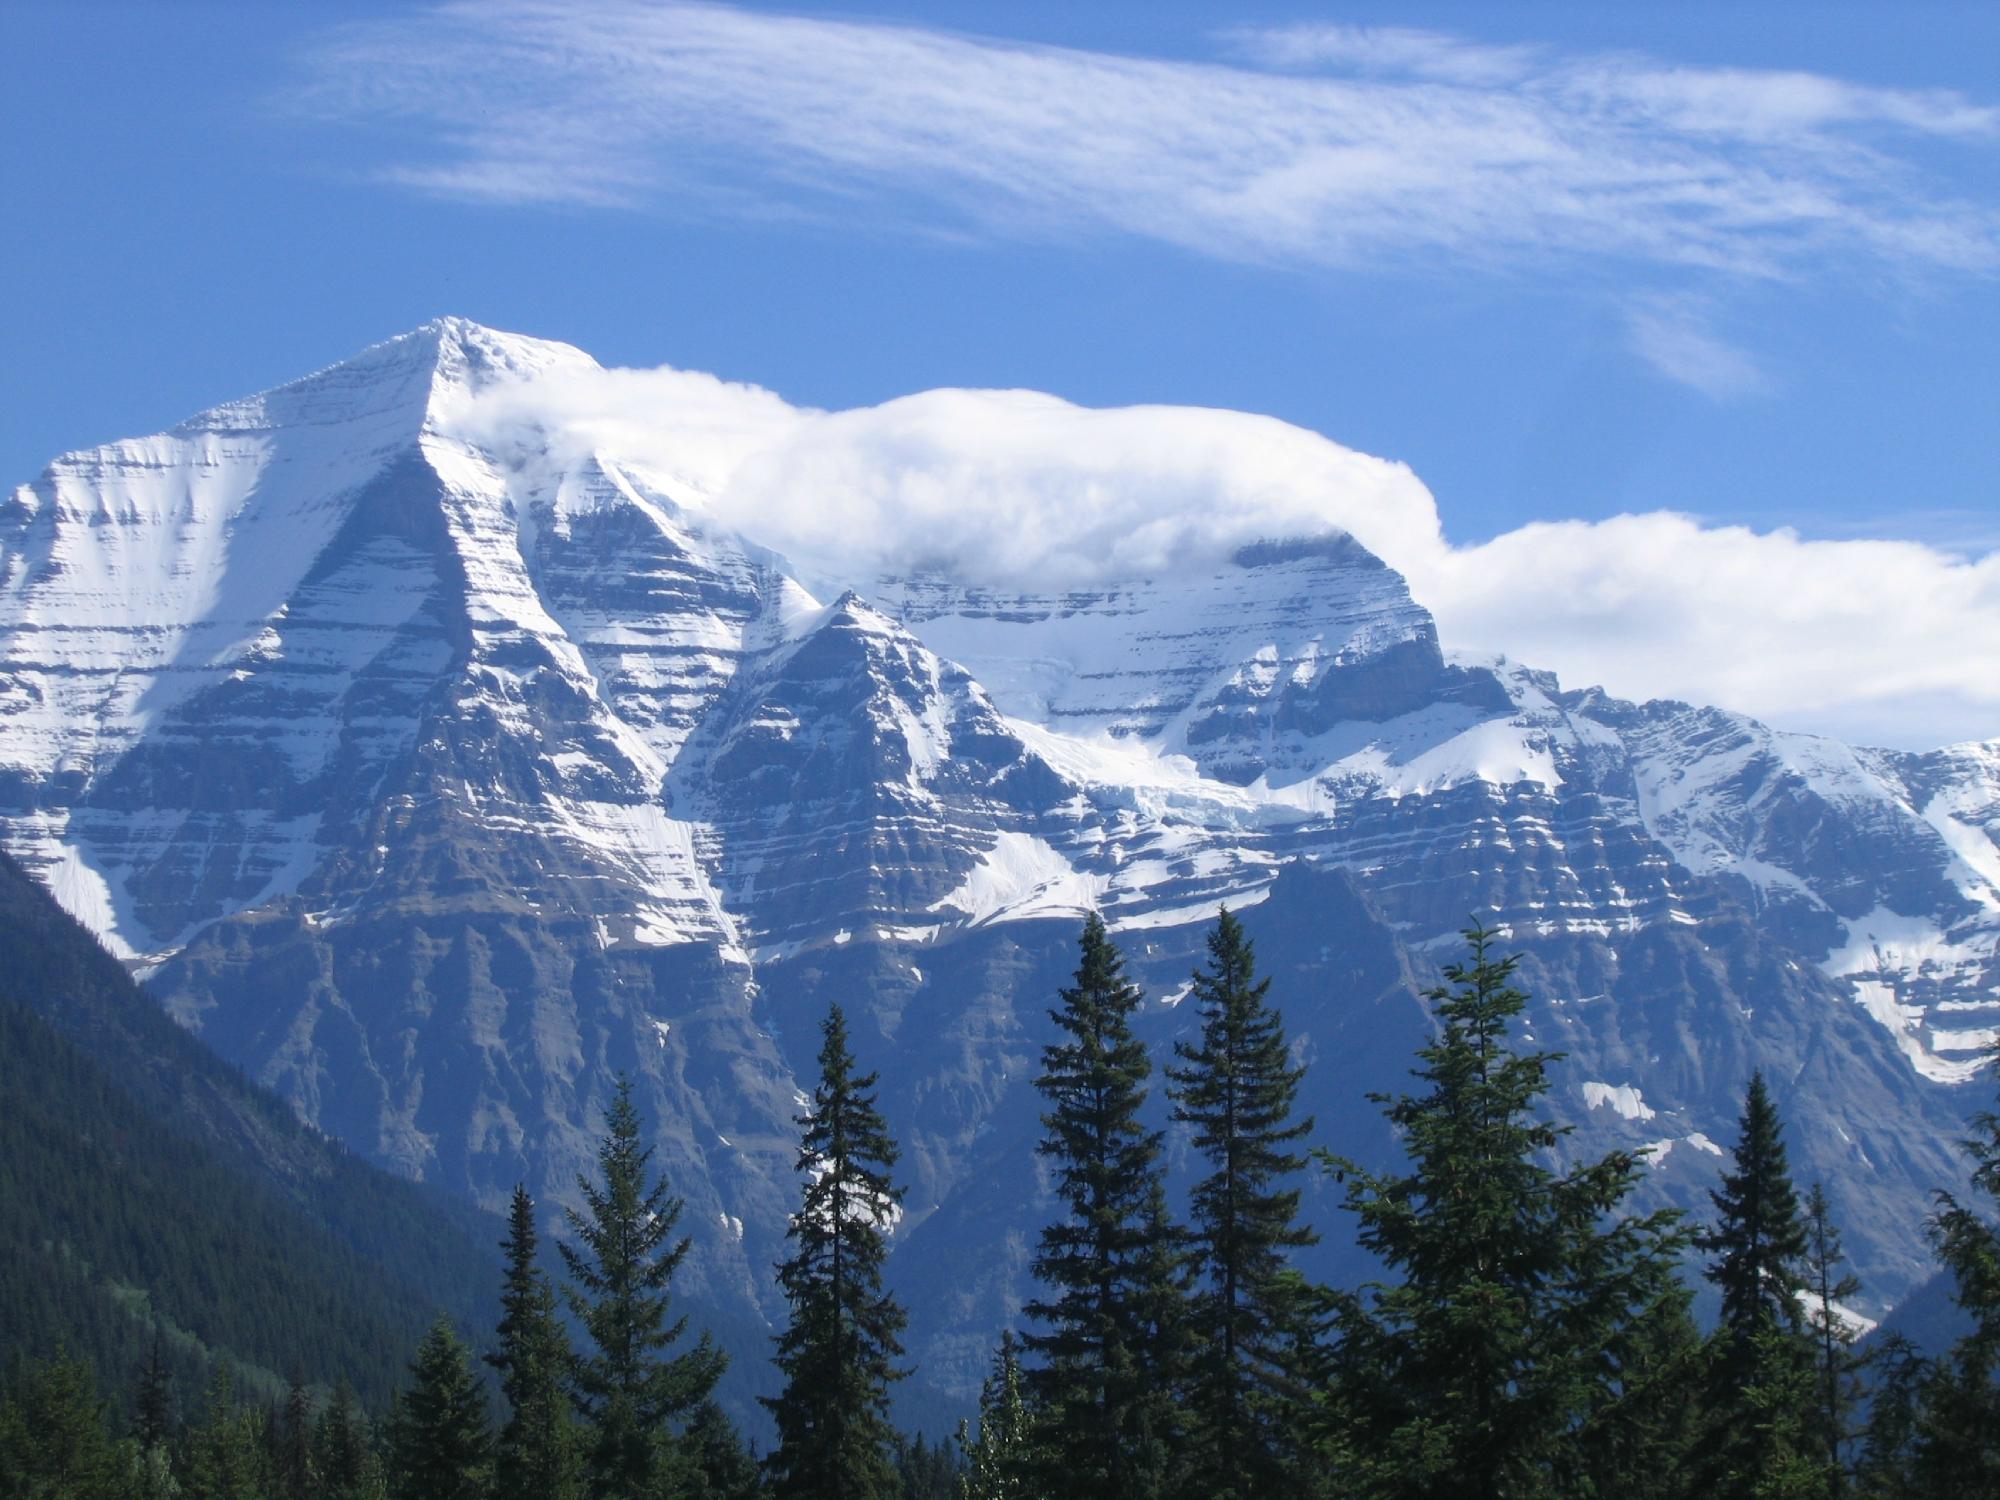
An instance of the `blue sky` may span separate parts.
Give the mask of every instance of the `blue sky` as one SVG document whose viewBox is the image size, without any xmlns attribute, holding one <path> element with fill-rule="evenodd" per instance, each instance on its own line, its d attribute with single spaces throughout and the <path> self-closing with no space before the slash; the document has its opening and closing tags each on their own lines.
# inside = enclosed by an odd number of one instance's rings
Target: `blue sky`
<svg viewBox="0 0 2000 1500">
<path fill-rule="evenodd" d="M 1793 701 L 1754 685 L 1716 690 L 1793 723 L 1897 742 L 2000 734 L 2000 669 L 1984 651 L 2000 602 L 2000 527 L 2000 7 L 1897 5 L 932 5 L 852 8 L 505 3 L 443 6 L 13 3 L 0 8 L 9 215 L 0 248 L 9 297 L 0 456 L 11 484 L 66 448 L 163 427 L 205 405 L 286 379 L 444 311 L 581 345 L 607 364 L 684 366 L 768 386 L 795 403 L 844 409 L 935 386 L 1029 386 L 1090 406 L 1176 402 L 1264 412 L 1415 468 L 1455 546 L 1514 536 L 1527 524 L 1679 511 L 1708 530 L 1793 528 L 1804 540 L 1907 539 L 1928 549 L 1906 587 L 1961 603 L 1863 632 L 1974 658 L 1936 681 Z M 1598 665 L 1564 644 L 1590 624 L 1572 617 L 1522 639 L 1571 673 Z M 1847 551 L 1827 554 L 1859 580 L 1904 576 Z M 1706 563 L 1675 583 L 1696 611 Z M 1635 667 L 1621 691 L 1679 683 Z M 1688 637 L 1667 631 L 1650 648 L 1665 661 Z"/>
</svg>

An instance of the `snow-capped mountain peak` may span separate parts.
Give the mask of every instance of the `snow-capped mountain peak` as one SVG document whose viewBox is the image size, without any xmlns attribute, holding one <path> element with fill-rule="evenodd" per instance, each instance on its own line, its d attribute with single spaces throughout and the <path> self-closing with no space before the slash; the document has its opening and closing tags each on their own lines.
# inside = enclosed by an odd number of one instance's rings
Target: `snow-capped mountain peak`
<svg viewBox="0 0 2000 1500">
<path fill-rule="evenodd" d="M 1504 660 L 1449 659 L 1401 576 L 1340 530 L 1171 554 L 1179 563 L 1054 588 L 1009 585 L 931 561 L 837 576 L 840 557 L 892 557 L 895 539 L 788 560 L 747 505 L 714 503 L 747 449 L 814 419 L 702 376 L 652 383 L 610 423 L 558 408 L 609 388 L 578 350 L 442 319 L 291 384 L 207 411 L 169 432 L 64 456 L 0 509 L 0 838 L 81 917 L 144 970 L 175 1013 L 359 1149 L 495 1201 L 523 1177 L 560 1196 L 588 1154 L 592 1116 L 617 1072 L 640 1077 L 691 1220 L 744 1226 L 704 1250 L 709 1285 L 755 1301 L 788 1203 L 794 1086 L 826 999 L 852 1002 L 883 1068 L 916 1173 L 899 1247 L 1016 1232 L 1026 1179 L 1034 1046 L 1082 911 L 1101 910 L 1129 955 L 1161 1046 L 1217 905 L 1247 914 L 1320 1090 L 1315 1109 L 1357 1131 L 1354 1101 L 1395 1073 L 1424 1022 L 1416 997 L 1475 913 L 1526 954 L 1534 1034 L 1578 1059 L 1573 1119 L 1594 1143 L 1724 1140 L 1750 1065 L 1788 1080 L 1803 1170 L 1868 1186 L 1850 1244 L 1885 1296 L 1921 1272 L 1907 1229 L 1952 1172 L 1957 1090 L 2000 1025 L 2000 741 L 1918 756 L 1854 749 L 1682 703 L 1628 704 Z M 1713 1160 L 1702 1146 L 1653 1158 L 1661 1201 L 1700 1203 Z M 912 503 L 945 514 L 936 485 L 980 477 L 946 454 Z M 1356 484 L 1415 483 L 1354 455 Z M 1075 411 L 1044 399 L 1030 415 L 1067 432 Z"/>
</svg>

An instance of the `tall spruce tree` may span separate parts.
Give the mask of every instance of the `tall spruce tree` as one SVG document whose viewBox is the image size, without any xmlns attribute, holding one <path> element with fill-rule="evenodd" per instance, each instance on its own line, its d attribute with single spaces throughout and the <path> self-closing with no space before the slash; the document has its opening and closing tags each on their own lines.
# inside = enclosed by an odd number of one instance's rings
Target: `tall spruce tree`
<svg viewBox="0 0 2000 1500">
<path fill-rule="evenodd" d="M 133 1434 L 143 1451 L 165 1448 L 174 1432 L 172 1385 L 171 1373 L 166 1357 L 163 1334 L 157 1322 L 149 1342 L 147 1360 L 141 1371 L 136 1395 Z"/>
<path fill-rule="evenodd" d="M 897 1500 L 963 1500 L 961 1492 L 962 1467 L 956 1449 L 948 1442 L 933 1444 L 921 1430 L 913 1437 L 899 1434 L 896 1447 Z"/>
<path fill-rule="evenodd" d="M 1710 1342 L 1703 1485 L 1717 1498 L 1818 1494 L 1826 1484 L 1816 1412 L 1813 1346 L 1805 1325 L 1807 1230 L 1791 1178 L 1777 1110 L 1760 1070 L 1750 1080 L 1731 1167 L 1711 1196 L 1718 1218 L 1696 1241 L 1712 1257 L 1706 1272 L 1721 1294 L 1721 1320 Z"/>
<path fill-rule="evenodd" d="M 1807 1321 L 1815 1356 L 1815 1428 L 1820 1442 L 1826 1495 L 1836 1500 L 1847 1490 L 1846 1448 L 1853 1434 L 1854 1416 L 1862 1397 L 1860 1371 L 1865 1360 L 1854 1351 L 1855 1329 L 1841 1316 L 1841 1305 L 1861 1290 L 1860 1280 L 1844 1270 L 1845 1257 L 1823 1184 L 1814 1183 L 1805 1207 L 1807 1294 Z"/>
<path fill-rule="evenodd" d="M 0 1406 L 0 1494 L 25 1500 L 124 1500 L 132 1472 L 132 1454 L 112 1438 L 92 1368 L 84 1361 L 60 1353 L 55 1359 L 15 1371 Z"/>
<path fill-rule="evenodd" d="M 1330 1154 L 1320 1158 L 1346 1186 L 1346 1206 L 1359 1220 L 1357 1238 L 1395 1277 L 1336 1300 L 1338 1332 L 1330 1461 L 1348 1465 L 1342 1488 L 1360 1496 L 1508 1500 L 1591 1493 L 1597 1476 L 1671 1435 L 1674 1403 L 1657 1382 L 1671 1378 L 1676 1334 L 1685 1337 L 1685 1296 L 1672 1271 L 1683 1240 L 1672 1212 L 1633 1217 L 1622 1210 L 1642 1170 L 1629 1153 L 1617 1152 L 1563 1171 L 1549 1164 L 1569 1132 L 1533 1117 L 1555 1054 L 1513 1052 L 1507 1034 L 1528 998 L 1513 982 L 1517 960 L 1493 955 L 1494 931 L 1476 925 L 1466 932 L 1470 960 L 1444 969 L 1445 985 L 1428 992 L 1438 1035 L 1418 1052 L 1421 1095 L 1378 1096 L 1411 1162 L 1405 1175 L 1378 1174 Z"/>
<path fill-rule="evenodd" d="M 705 1333 L 678 1355 L 665 1354 L 686 1332 L 686 1318 L 669 1319 L 671 1277 L 687 1253 L 689 1240 L 672 1236 L 683 1206 L 663 1181 L 649 1181 L 650 1148 L 641 1145 L 641 1127 L 629 1080 L 620 1075 L 596 1157 L 601 1183 L 578 1177 L 587 1212 L 566 1213 L 576 1242 L 559 1246 L 572 1284 L 568 1298 L 591 1346 L 573 1364 L 577 1404 L 589 1427 L 585 1465 L 589 1493 L 597 1500 L 646 1500 L 675 1461 L 673 1424 L 686 1420 L 711 1393 L 727 1361 Z"/>
<path fill-rule="evenodd" d="M 319 1490 L 319 1480 L 314 1468 L 312 1448 L 313 1420 L 312 1404 L 302 1371 L 295 1364 L 289 1380 L 286 1397 L 275 1425 L 275 1475 L 279 1500 L 312 1500 Z"/>
<path fill-rule="evenodd" d="M 442 1315 L 426 1334 L 410 1366 L 411 1384 L 397 1402 L 390 1426 L 390 1488 L 395 1500 L 485 1500 L 491 1480 L 490 1441 L 485 1398 L 467 1350 Z"/>
<path fill-rule="evenodd" d="M 1283 1455 L 1298 1399 L 1292 1355 L 1297 1346 L 1297 1284 L 1285 1276 L 1287 1251 L 1314 1243 L 1318 1236 L 1298 1220 L 1300 1191 L 1282 1184 L 1306 1164 L 1292 1149 L 1313 1123 L 1290 1118 L 1304 1068 L 1293 1065 L 1280 1013 L 1266 1002 L 1271 981 L 1256 979 L 1253 947 L 1235 916 L 1223 908 L 1208 939 L 1208 966 L 1194 973 L 1190 994 L 1202 1019 L 1199 1042 L 1175 1044 L 1181 1066 L 1166 1069 L 1176 1119 L 1192 1126 L 1193 1145 L 1211 1170 L 1193 1186 L 1190 1237 L 1201 1279 L 1190 1314 L 1199 1343 L 1193 1358 L 1186 1404 L 1191 1424 L 1190 1479 L 1199 1492 L 1217 1498 L 1265 1494 L 1285 1484 Z"/>
<path fill-rule="evenodd" d="M 574 1500 L 581 1495 L 581 1442 L 572 1416 L 569 1383 L 573 1355 L 558 1314 L 557 1294 L 539 1263 L 534 1201 L 523 1185 L 516 1185 L 510 1207 L 497 1348 L 485 1361 L 498 1372 L 508 1411 L 494 1450 L 494 1500 Z"/>
<path fill-rule="evenodd" d="M 773 1494 L 785 1500 L 889 1500 L 897 1494 L 896 1435 L 888 1416 L 888 1387 L 905 1373 L 896 1366 L 905 1314 L 881 1284 L 887 1237 L 902 1193 L 888 1177 L 898 1153 L 875 1101 L 876 1074 L 856 1075 L 843 1013 L 836 1004 L 824 1022 L 819 1077 L 808 1112 L 797 1121 L 804 1130 L 796 1165 L 804 1181 L 801 1206 L 786 1232 L 793 1251 L 776 1269 L 790 1312 L 790 1324 L 777 1340 L 775 1362 L 785 1381 L 779 1397 L 763 1399 L 777 1427 L 777 1445 L 765 1462 Z"/>
<path fill-rule="evenodd" d="M 1886 1333 L 1867 1358 L 1872 1371 L 1868 1412 L 1861 1436 L 1861 1451 L 1854 1470 L 1857 1489 L 1868 1500 L 1919 1500 L 1915 1466 L 1923 1390 L 1932 1367 L 1915 1343 L 1900 1331 Z"/>
<path fill-rule="evenodd" d="M 1808 1236 L 1791 1178 L 1778 1115 L 1761 1071 L 1754 1072 L 1747 1092 L 1731 1169 L 1711 1197 L 1718 1215 L 1717 1225 L 1696 1239 L 1700 1249 L 1716 1254 L 1707 1274 L 1721 1294 L 1721 1332 L 1743 1342 L 1767 1327 L 1799 1328 Z"/>
<path fill-rule="evenodd" d="M 965 1463 L 960 1500 L 1027 1500 L 1033 1493 L 1032 1435 L 1019 1349 L 1011 1330 L 1005 1330 L 991 1369 L 981 1388 L 976 1438 L 965 1421 L 960 1422 L 956 1440 Z"/>
<path fill-rule="evenodd" d="M 1141 1121 L 1151 1067 L 1148 1051 L 1132 1032 L 1130 1019 L 1144 997 L 1124 976 L 1122 962 L 1100 917 L 1092 913 L 1083 927 L 1077 976 L 1051 1014 L 1063 1038 L 1044 1049 L 1044 1068 L 1036 1083 L 1047 1106 L 1038 1151 L 1051 1162 L 1063 1216 L 1043 1229 L 1033 1271 L 1053 1295 L 1027 1303 L 1026 1313 L 1043 1326 L 1026 1334 L 1023 1347 L 1039 1362 L 1027 1375 L 1039 1418 L 1036 1444 L 1050 1481 L 1110 1499 L 1161 1495 L 1166 1488 L 1174 1431 L 1182 1281 L 1177 1231 L 1165 1215 L 1160 1163 L 1162 1136 Z"/>
<path fill-rule="evenodd" d="M 2000 1496 L 2000 1229 L 1953 1194 L 1940 1191 L 1930 1228 L 1939 1257 L 1955 1278 L 1954 1298 L 1972 1322 L 1971 1329 L 1938 1361 L 1925 1387 L 1915 1471 L 1927 1494 Z M 1973 1134 L 1961 1144 L 1972 1158 L 1974 1188 L 2000 1202 L 2000 1111 L 1985 1111 L 1972 1119 Z M 1996 1046 L 1994 1076 L 2000 1080 L 2000 1046 Z"/>
<path fill-rule="evenodd" d="M 342 1378 L 319 1417 L 314 1432 L 314 1462 L 324 1500 L 375 1500 L 385 1491 L 380 1462 L 370 1438 L 368 1423 L 348 1382 Z"/>
<path fill-rule="evenodd" d="M 206 1389 L 202 1417 L 186 1436 L 186 1490 L 206 1500 L 267 1500 L 269 1487 L 255 1417 L 236 1400 L 233 1374 L 226 1363 L 217 1363 Z"/>
</svg>

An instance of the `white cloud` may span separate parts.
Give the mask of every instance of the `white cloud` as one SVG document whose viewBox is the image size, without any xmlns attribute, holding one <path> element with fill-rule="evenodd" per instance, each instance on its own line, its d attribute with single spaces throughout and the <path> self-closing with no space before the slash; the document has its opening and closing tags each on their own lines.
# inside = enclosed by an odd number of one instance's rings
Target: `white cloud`
<svg viewBox="0 0 2000 1500">
<path fill-rule="evenodd" d="M 1765 390 L 1768 383 L 1751 354 L 1724 341 L 1711 330 L 1709 308 L 1688 298 L 1640 297 L 1626 311 L 1632 349 L 1664 376 L 1719 400 Z"/>
<path fill-rule="evenodd" d="M 1653 513 L 1594 522 L 1535 523 L 1473 547 L 1443 549 L 1409 569 L 1416 594 L 1432 605 L 1447 639 L 1503 650 L 1517 659 L 1557 669 L 1570 687 L 1597 683 L 1625 696 L 1664 696 L 1737 708 L 1782 725 L 1836 731 L 1869 742 L 1913 746 L 2000 736 L 2000 551 L 1970 560 L 1909 541 L 1803 539 L 1796 532 L 1705 526 L 1685 515 Z"/>
<path fill-rule="evenodd" d="M 915 568 L 934 568 L 999 586 L 1062 588 L 1212 565 L 1249 540 L 1345 529 L 1382 556 L 1419 555 L 1438 546 L 1438 514 L 1429 492 L 1406 466 L 1356 452 L 1277 419 L 1224 410 L 1152 406 L 1092 410 L 1035 391 L 935 390 L 844 412 L 793 408 L 768 391 L 663 368 L 563 373 L 486 391 L 449 418 L 452 430 L 496 449 L 548 453 L 559 466 L 574 467 L 601 453 L 633 466 L 753 539 L 784 553 L 821 586 L 840 587 Z"/>
<path fill-rule="evenodd" d="M 1510 84 L 1529 75 L 1546 55 L 1546 49 L 1530 45 L 1488 46 L 1433 31 L 1396 27 L 1371 27 L 1331 24 L 1306 25 L 1226 31 L 1223 36 L 1246 58 L 1277 69 L 1339 68 L 1371 73 L 1398 74 L 1472 85 Z"/>
<path fill-rule="evenodd" d="M 1247 64 L 1204 63 L 1015 44 L 902 26 L 620 0 L 500 0 L 454 4 L 329 32 L 296 103 L 329 118 L 406 126 L 402 156 L 383 170 L 392 181 L 450 196 L 498 201 L 670 208 L 851 203 L 857 193 L 911 216 L 1012 236 L 1123 232 L 1226 258 L 1327 268 L 1432 262 L 1507 269 L 1602 260 L 1766 279 L 1857 268 L 1990 270 L 2000 263 L 2000 236 L 1991 207 L 1955 200 L 1900 148 L 1923 136 L 1990 144 L 2000 137 L 2000 111 L 1943 91 L 1890 91 L 1802 73 L 1676 68 L 1635 56 L 1566 56 L 1535 46 L 1492 46 L 1415 30 L 1330 27 L 1228 33 L 1224 43 Z"/>
<path fill-rule="evenodd" d="M 1271 417 L 1171 406 L 1092 410 L 1033 392 L 940 390 L 842 413 L 796 409 L 769 392 L 685 371 L 566 372 L 480 396 L 451 420 L 466 435 L 572 463 L 600 451 L 639 468 L 748 536 L 791 556 L 824 588 L 926 565 L 978 581 L 1037 589 L 1090 584 L 1217 564 L 1245 541 L 1342 527 L 1405 574 L 1450 647 L 1500 653 L 1558 672 L 1571 687 L 1597 683 L 1624 697 L 1666 696 L 1742 709 L 1787 727 L 1820 728 L 1864 741 L 1912 746 L 2000 734 L 2000 551 L 1971 559 L 1911 541 L 1805 540 L 1793 532 L 1710 526 L 1670 513 L 1530 525 L 1475 546 L 1450 543 L 1429 490 L 1404 466 L 1367 456 Z"/>
</svg>

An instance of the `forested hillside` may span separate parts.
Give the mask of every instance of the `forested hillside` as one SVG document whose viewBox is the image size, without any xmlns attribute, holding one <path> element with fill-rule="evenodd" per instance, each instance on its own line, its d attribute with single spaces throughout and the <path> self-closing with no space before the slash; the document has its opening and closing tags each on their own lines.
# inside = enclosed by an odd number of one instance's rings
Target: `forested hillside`
<svg viewBox="0 0 2000 1500">
<path fill-rule="evenodd" d="M 500 1230 L 496 1221 L 373 1168 L 296 1121 L 286 1106 L 250 1084 L 167 1018 L 98 944 L 6 857 L 0 856 L 0 1230 L 0 1358 L 49 1351 L 60 1342 L 94 1362 L 113 1391 L 130 1388 L 159 1327 L 173 1367 L 197 1389 L 217 1354 L 275 1379 L 295 1362 L 317 1383 L 345 1377 L 371 1402 L 387 1398 L 414 1338 L 439 1310 L 468 1325 L 487 1320 Z"/>
<path fill-rule="evenodd" d="M 690 1250 L 682 1199 L 656 1165 L 631 1082 L 621 1077 L 578 1208 L 563 1213 L 553 1275 L 532 1194 L 514 1190 L 494 1319 L 464 1331 L 436 1316 L 387 1403 L 357 1403 L 349 1381 L 378 1385 L 410 1296 L 367 1297 L 365 1262 L 265 1186 L 233 1179 L 188 1142 L 158 1136 L 98 1067 L 12 1001 L 0 1011 L 6 1191 L 11 1211 L 5 1290 L 43 1353 L 15 1363 L 0 1394 L 0 1499 L 461 1500 L 1019 1500 L 1076 1495 L 1130 1499 L 1590 1500 L 1611 1494 L 1660 1500 L 1957 1500 L 2000 1492 L 2000 1112 L 1971 1121 L 1972 1196 L 1939 1191 L 1927 1228 L 1968 1331 L 1934 1355 L 1891 1333 L 1864 1356 L 1850 1304 L 1859 1292 L 1824 1185 L 1794 1183 L 1778 1096 L 1753 1070 L 1710 1215 L 1634 1208 L 1649 1151 L 1566 1157 L 1567 1130 L 1540 1116 L 1562 1055 L 1518 1046 L 1529 997 L 1483 926 L 1427 998 L 1434 1027 L 1401 1094 L 1371 1096 L 1396 1131 L 1403 1162 L 1385 1171 L 1346 1156 L 1297 1105 L 1305 1074 L 1243 926 L 1223 908 L 1189 989 L 1199 1020 L 1160 1085 L 1202 1173 L 1182 1201 L 1163 1171 L 1167 1134 L 1143 1123 L 1154 1070 L 1130 1023 L 1143 999 L 1100 918 L 1089 917 L 1035 1085 L 1054 1201 L 1031 1264 L 1043 1294 L 1020 1308 L 955 1448 L 897 1430 L 891 1393 L 924 1372 L 903 1339 L 909 1316 L 882 1274 L 904 1213 L 903 1158 L 839 1005 L 825 1015 L 815 1091 L 802 1098 L 786 1256 L 772 1268 L 788 1314 L 764 1361 L 726 1348 L 673 1286 Z M 774 1442 L 761 1459 L 718 1395 L 729 1367 L 775 1375 Z M 1348 1235 L 1380 1270 L 1358 1285 L 1321 1284 L 1299 1271 L 1295 1254 L 1330 1233 Z M 198 1404 L 175 1366 L 204 1351 L 251 1358 L 250 1382 L 215 1358 Z M 1314 1178 L 1339 1191 L 1337 1223 L 1313 1222 L 1299 1189 Z M 1713 1288 L 1720 1317 L 1704 1329 L 1692 1313 L 1696 1279 Z M 97 1386 L 137 1371 L 130 1400 L 109 1405 Z"/>
</svg>

